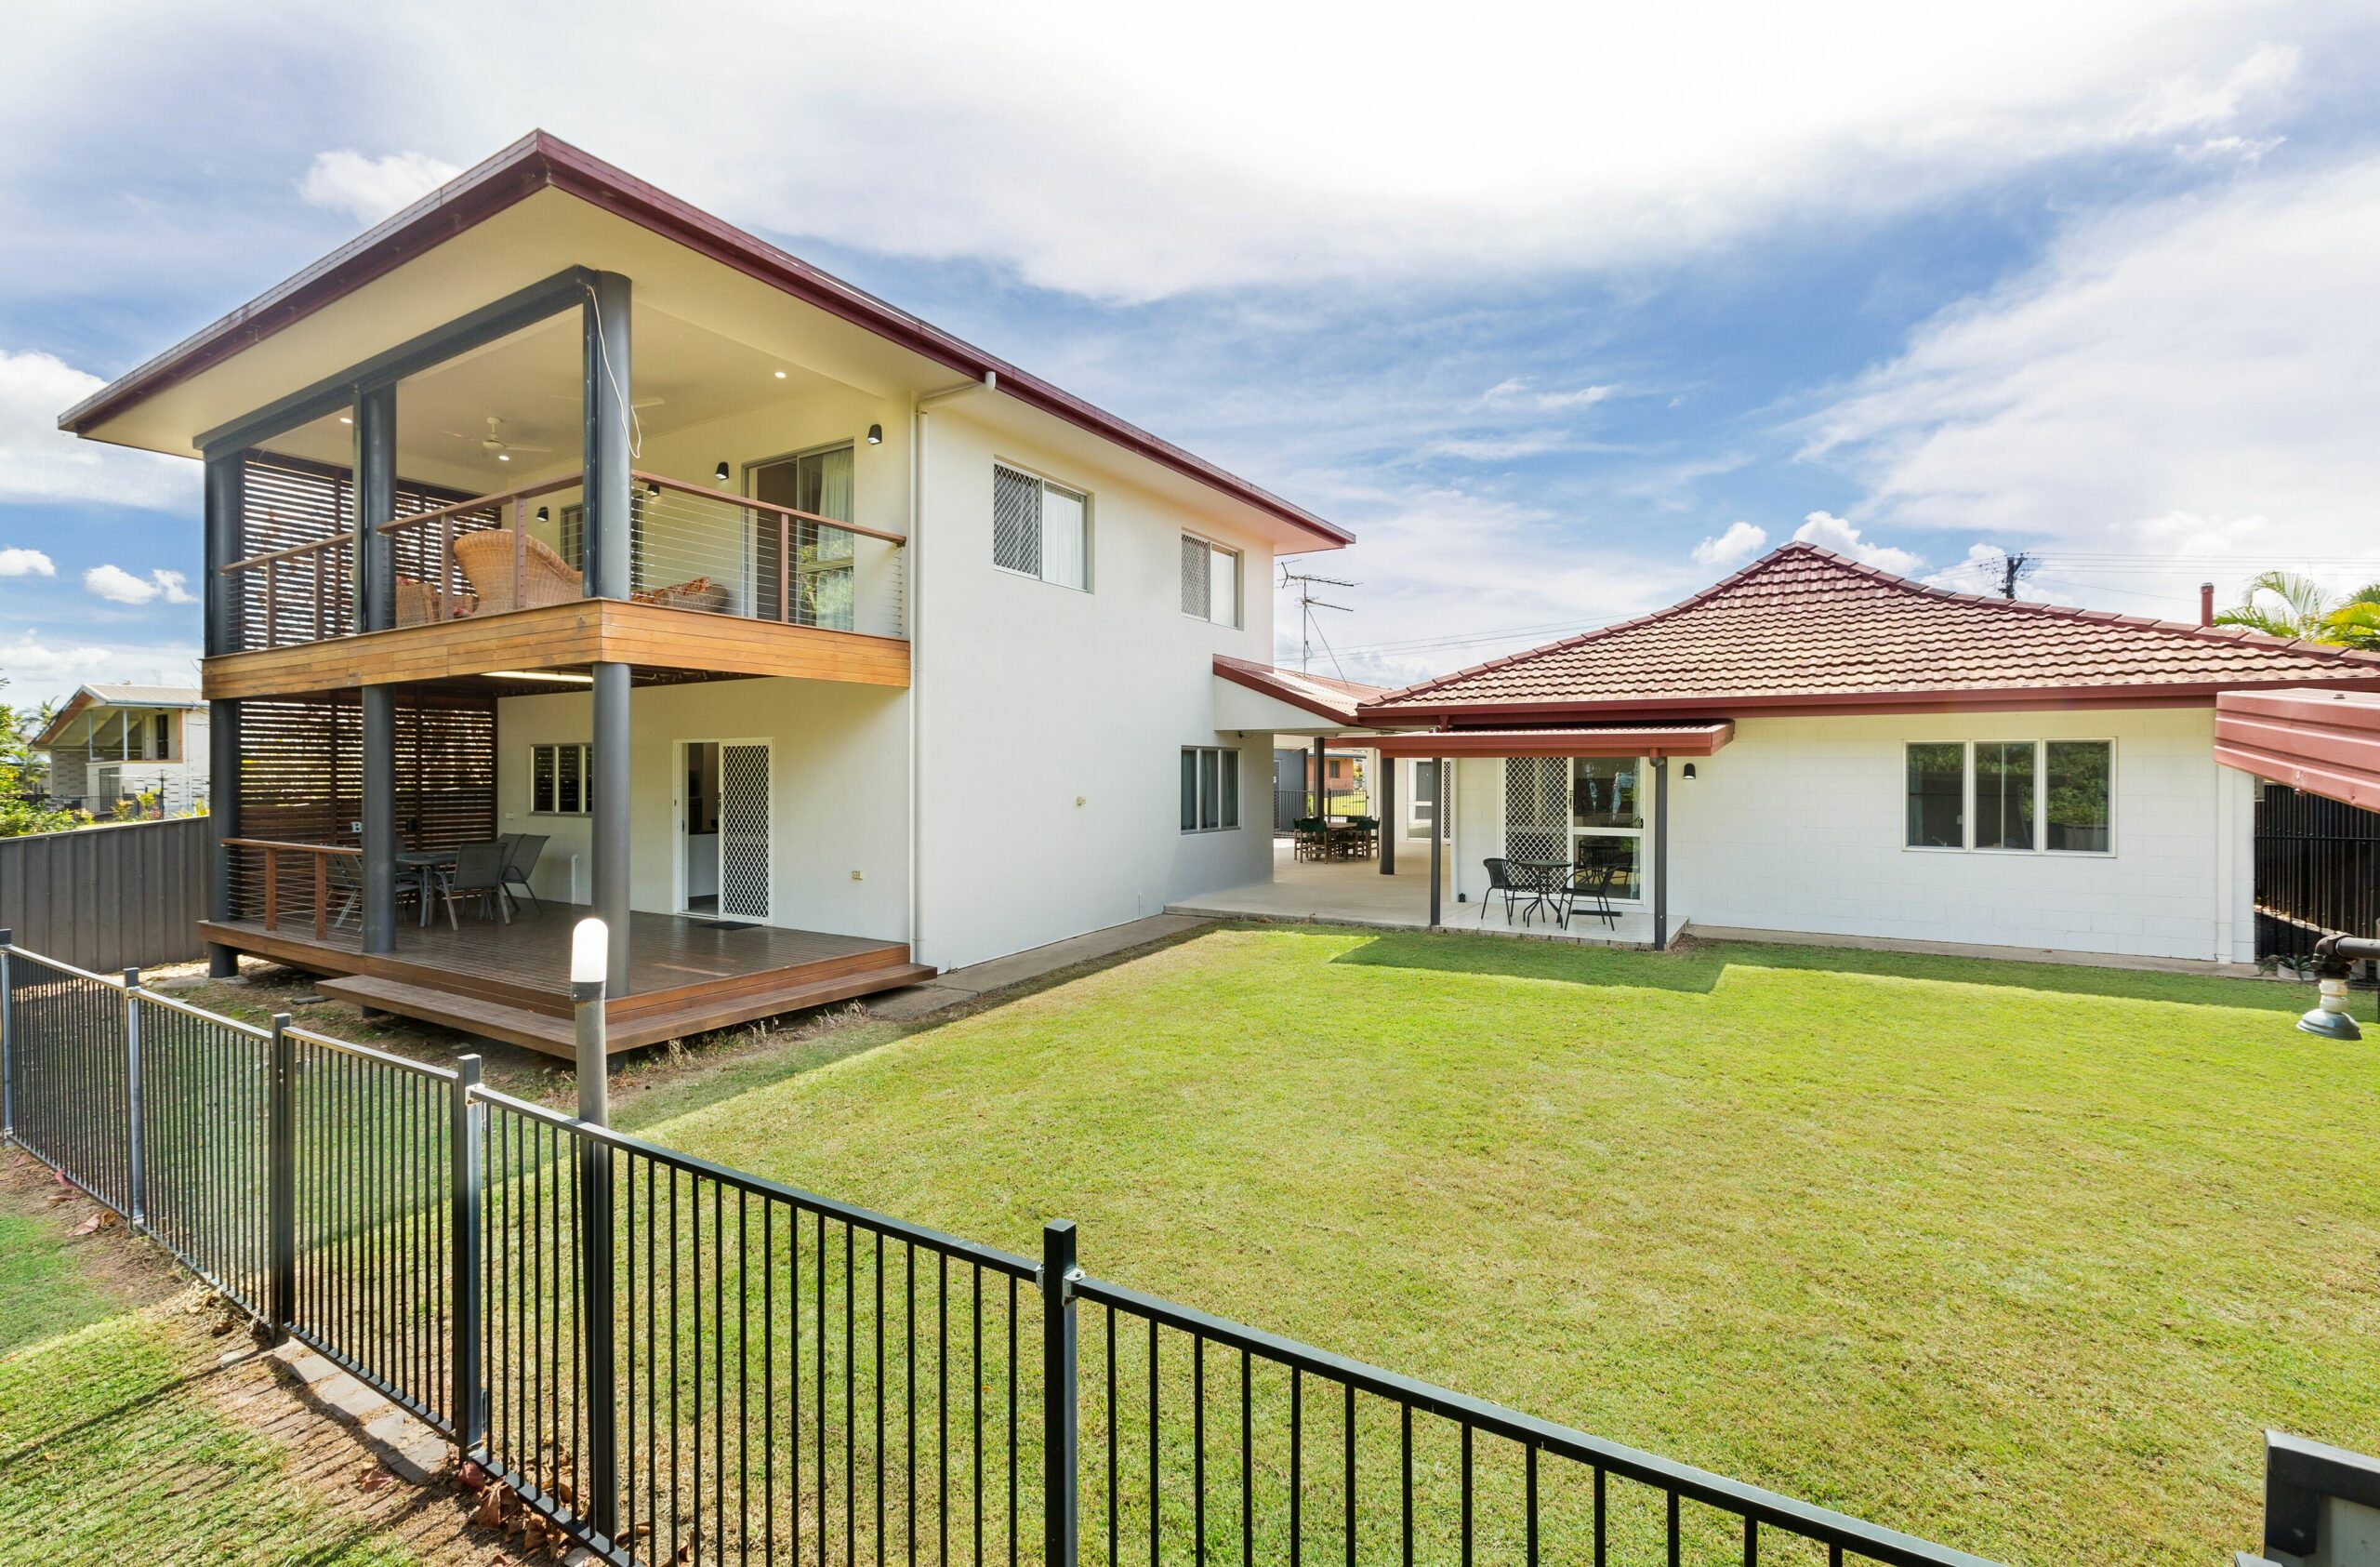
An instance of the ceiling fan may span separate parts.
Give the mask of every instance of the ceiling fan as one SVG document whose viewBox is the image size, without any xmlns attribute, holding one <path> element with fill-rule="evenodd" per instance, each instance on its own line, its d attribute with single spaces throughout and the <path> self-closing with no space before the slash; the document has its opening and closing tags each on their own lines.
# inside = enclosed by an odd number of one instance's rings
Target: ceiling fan
<svg viewBox="0 0 2380 1567">
<path fill-rule="evenodd" d="M 543 453 L 553 449 L 544 445 L 507 441 L 499 434 L 499 427 L 505 422 L 498 415 L 485 416 L 486 430 L 484 435 L 476 438 L 482 451 L 498 461 L 509 461 L 513 452 Z M 475 437 L 466 432 L 447 431 L 445 434 L 456 439 L 471 440 Z"/>
</svg>

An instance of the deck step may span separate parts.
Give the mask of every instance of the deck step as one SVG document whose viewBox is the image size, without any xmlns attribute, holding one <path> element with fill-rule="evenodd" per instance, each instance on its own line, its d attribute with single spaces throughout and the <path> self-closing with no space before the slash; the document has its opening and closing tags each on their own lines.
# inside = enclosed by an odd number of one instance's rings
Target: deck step
<svg viewBox="0 0 2380 1567">
<path fill-rule="evenodd" d="M 614 1054 L 679 1037 L 924 982 L 938 972 L 931 965 L 895 961 L 852 973 L 716 998 L 694 997 L 676 1006 L 612 1021 L 606 1042 Z M 363 976 L 321 980 L 316 989 L 335 999 L 436 1024 L 481 1038 L 496 1040 L 568 1059 L 575 1054 L 573 1021 L 418 983 Z"/>
</svg>

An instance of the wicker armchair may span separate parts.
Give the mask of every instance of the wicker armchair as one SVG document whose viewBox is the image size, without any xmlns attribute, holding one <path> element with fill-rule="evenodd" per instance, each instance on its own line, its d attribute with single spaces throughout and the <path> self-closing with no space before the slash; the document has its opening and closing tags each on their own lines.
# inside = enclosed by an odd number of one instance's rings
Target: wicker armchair
<svg viewBox="0 0 2380 1567">
<path fill-rule="evenodd" d="M 470 532 L 454 539 L 453 557 L 471 583 L 481 608 L 488 613 L 575 602 L 584 597 L 582 575 L 534 536 L 519 539 L 523 568 L 516 599 L 514 575 L 516 539 L 512 529 L 494 528 Z"/>
<path fill-rule="evenodd" d="M 469 592 L 446 591 L 409 577 L 398 576 L 393 584 L 393 624 L 403 627 L 466 617 L 475 612 L 479 600 Z"/>
</svg>

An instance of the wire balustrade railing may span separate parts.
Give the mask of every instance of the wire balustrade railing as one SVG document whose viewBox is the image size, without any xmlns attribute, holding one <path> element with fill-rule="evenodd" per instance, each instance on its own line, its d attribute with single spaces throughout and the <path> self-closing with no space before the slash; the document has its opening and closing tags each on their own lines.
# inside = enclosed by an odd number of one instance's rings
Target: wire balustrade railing
<svg viewBox="0 0 2380 1567">
<path fill-rule="evenodd" d="M 436 1068 L 275 1022 L 261 1030 L 14 947 L 0 932 L 0 1070 L 7 1136 L 158 1241 L 273 1335 L 294 1335 L 453 1439 L 505 1496 L 603 1559 L 623 1563 L 1060 1563 L 1886 1562 L 1913 1567 L 1990 1567 L 1980 1559 L 1093 1277 L 1078 1268 L 1072 1224 L 1047 1225 L 1036 1261 L 693 1157 L 484 1088 L 475 1056 Z"/>
<path fill-rule="evenodd" d="M 906 636 L 906 539 L 898 534 L 639 471 L 629 479 L 628 599 L 674 609 L 892 638 Z M 374 525 L 386 554 L 384 623 L 397 628 L 469 619 L 575 602 L 588 596 L 583 476 L 572 475 L 416 512 Z M 221 567 L 235 608 L 237 651 L 324 642 L 356 631 L 354 537 L 346 533 L 252 556 Z"/>
</svg>

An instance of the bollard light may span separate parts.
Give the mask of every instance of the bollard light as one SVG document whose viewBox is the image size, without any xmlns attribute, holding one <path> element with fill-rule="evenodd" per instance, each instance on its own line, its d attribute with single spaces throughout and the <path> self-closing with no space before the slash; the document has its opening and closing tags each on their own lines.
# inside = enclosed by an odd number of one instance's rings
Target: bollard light
<svg viewBox="0 0 2380 1567">
<path fill-rule="evenodd" d="M 601 1125 L 608 1124 L 608 1053 L 605 1013 L 605 989 L 610 936 L 605 922 L 596 916 L 578 921 L 572 933 L 570 965 L 570 991 L 575 1016 L 575 1057 L 580 1121 Z"/>
</svg>

